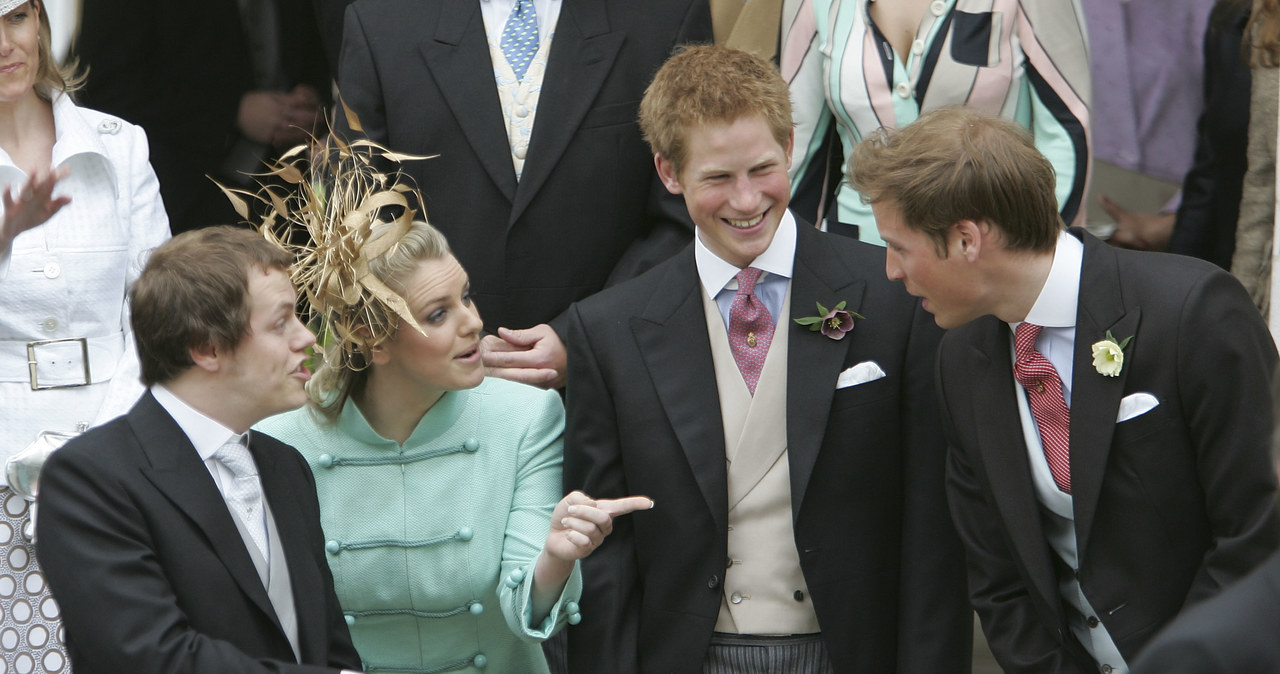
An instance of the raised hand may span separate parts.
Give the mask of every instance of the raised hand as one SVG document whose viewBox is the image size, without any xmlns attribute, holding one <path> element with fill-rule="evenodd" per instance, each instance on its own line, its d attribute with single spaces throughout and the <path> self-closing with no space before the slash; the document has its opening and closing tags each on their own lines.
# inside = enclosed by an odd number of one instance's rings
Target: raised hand
<svg viewBox="0 0 1280 674">
<path fill-rule="evenodd" d="M 64 166 L 54 170 L 36 170 L 25 185 L 16 194 L 10 189 L 3 190 L 0 196 L 0 203 L 3 207 L 3 221 L 0 225 L 0 249 L 6 248 L 17 235 L 34 228 L 45 222 L 71 201 L 70 197 L 66 196 L 53 197 L 52 192 L 57 183 L 69 175 L 69 168 Z"/>
</svg>

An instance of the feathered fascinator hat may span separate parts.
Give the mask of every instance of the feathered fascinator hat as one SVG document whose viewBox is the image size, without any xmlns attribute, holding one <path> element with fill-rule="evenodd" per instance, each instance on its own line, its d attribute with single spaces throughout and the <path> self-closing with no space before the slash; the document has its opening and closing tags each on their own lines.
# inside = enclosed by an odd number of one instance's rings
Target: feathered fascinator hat
<svg viewBox="0 0 1280 674">
<path fill-rule="evenodd" d="M 397 318 L 425 335 L 402 297 L 370 272 L 370 261 L 394 252 L 417 215 L 408 198 L 415 188 L 400 182 L 401 172 L 389 173 L 379 168 L 379 157 L 393 164 L 430 157 L 400 154 L 368 139 L 347 143 L 332 132 L 322 144 L 296 146 L 268 165 L 268 171 L 258 178 L 277 177 L 288 186 L 261 181 L 257 193 L 219 185 L 243 220 L 250 220 L 249 199 L 263 203 L 266 213 L 258 227 L 265 238 L 291 253 L 295 260 L 290 272 L 294 284 L 304 298 L 307 321 L 315 330 L 323 347 L 325 363 L 333 370 L 360 370 L 367 366 L 364 356 L 395 332 Z M 356 116 L 343 104 L 343 110 L 351 130 L 363 131 Z"/>
</svg>

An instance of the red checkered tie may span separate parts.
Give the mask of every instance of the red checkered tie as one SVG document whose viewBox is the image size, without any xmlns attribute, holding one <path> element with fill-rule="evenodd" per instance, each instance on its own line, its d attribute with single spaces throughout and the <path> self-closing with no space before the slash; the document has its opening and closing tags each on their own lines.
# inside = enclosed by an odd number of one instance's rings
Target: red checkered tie
<svg viewBox="0 0 1280 674">
<path fill-rule="evenodd" d="M 1062 492 L 1071 494 L 1069 452 L 1069 423 L 1070 411 L 1065 402 L 1060 378 L 1055 368 L 1035 347 L 1035 342 L 1043 327 L 1024 322 L 1017 327 L 1015 333 L 1015 356 L 1014 377 L 1026 389 L 1031 409 L 1038 425 L 1043 448 L 1055 483 Z"/>
<path fill-rule="evenodd" d="M 737 293 L 731 306 L 728 336 L 732 353 L 749 390 L 753 396 L 771 342 L 775 324 L 769 312 L 754 292 L 757 281 L 763 270 L 749 267 L 737 273 Z"/>
</svg>

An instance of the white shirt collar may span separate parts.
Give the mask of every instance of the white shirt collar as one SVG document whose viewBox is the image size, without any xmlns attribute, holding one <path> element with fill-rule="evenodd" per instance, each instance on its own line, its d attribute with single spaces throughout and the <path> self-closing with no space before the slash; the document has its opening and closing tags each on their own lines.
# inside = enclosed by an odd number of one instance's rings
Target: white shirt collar
<svg viewBox="0 0 1280 674">
<path fill-rule="evenodd" d="M 767 273 L 790 279 L 792 275 L 796 245 L 796 222 L 792 212 L 785 210 L 769 247 L 748 265 L 762 270 Z M 716 297 L 736 275 L 741 269 L 719 257 L 706 246 L 699 231 L 695 237 L 695 262 L 700 280 L 709 297 Z"/>
<path fill-rule="evenodd" d="M 152 385 L 150 390 L 155 399 L 171 416 L 187 436 L 203 461 L 208 461 L 219 448 L 228 441 L 242 437 L 223 425 L 191 407 L 162 385 Z M 244 434 L 247 443 L 249 431 Z"/>
<path fill-rule="evenodd" d="M 1076 321 L 1083 254 L 1083 242 L 1063 230 L 1056 241 L 1052 265 L 1040 293 L 1024 321 L 1047 328 L 1064 327 L 1074 327 Z M 1016 328 L 1019 323 L 1012 323 L 1011 327 Z"/>
<path fill-rule="evenodd" d="M 54 118 L 55 140 L 51 160 L 52 167 L 59 167 L 82 155 L 93 156 L 101 162 L 112 182 L 112 188 L 118 195 L 118 179 L 115 165 L 108 156 L 106 147 L 101 138 L 101 134 L 106 132 L 90 125 L 66 93 L 58 93 L 52 103 L 52 113 Z M 0 149 L 0 167 L 14 171 L 20 171 L 11 158 L 4 150 Z M 106 119 L 100 126 L 109 126 L 114 124 L 112 133 L 117 132 L 124 122 L 114 119 Z M 14 179 L 9 183 L 25 182 Z"/>
</svg>

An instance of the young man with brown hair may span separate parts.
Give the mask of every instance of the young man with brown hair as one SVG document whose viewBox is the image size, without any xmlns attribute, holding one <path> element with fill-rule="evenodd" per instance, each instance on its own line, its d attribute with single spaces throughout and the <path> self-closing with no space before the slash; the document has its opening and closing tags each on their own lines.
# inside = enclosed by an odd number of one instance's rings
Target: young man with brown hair
<svg viewBox="0 0 1280 674">
<path fill-rule="evenodd" d="M 953 562 L 960 550 L 943 501 L 944 450 L 936 430 L 932 370 L 938 334 L 916 302 L 881 276 L 883 249 L 816 231 L 788 211 L 792 141 L 789 93 L 775 66 L 745 52 L 721 47 L 694 47 L 677 54 L 659 71 L 641 103 L 641 126 L 653 150 L 658 174 L 669 191 L 682 196 L 698 231 L 694 244 L 649 272 L 570 308 L 565 484 L 603 498 L 643 492 L 657 506 L 615 523 L 614 532 L 583 565 L 582 623 L 568 631 L 572 672 L 826 673 L 831 672 L 968 672 L 972 615 L 963 597 L 963 571 Z"/>
<path fill-rule="evenodd" d="M 970 594 L 995 657 L 1008 673 L 1122 672 L 1149 638 L 1183 608 L 1217 592 L 1264 560 L 1280 539 L 1274 503 L 1277 482 L 1267 455 L 1272 413 L 1269 381 L 1277 361 L 1274 343 L 1238 281 L 1211 264 L 1193 258 L 1118 250 L 1077 229 L 1064 230 L 1054 204 L 1053 169 L 1019 126 L 961 108 L 942 108 L 893 133 L 878 132 L 855 148 L 850 181 L 870 202 L 887 249 L 886 274 L 920 297 L 939 325 L 949 330 L 939 351 L 938 382 L 949 450 L 947 486 L 952 513 L 967 550 Z"/>
<path fill-rule="evenodd" d="M 80 674 L 266 672 L 308 674 L 361 668 L 334 593 L 311 472 L 295 449 L 248 428 L 265 417 L 302 406 L 309 372 L 304 365 L 314 338 L 295 316 L 296 294 L 288 276 L 289 256 L 254 232 L 229 227 L 215 227 L 183 233 L 154 251 L 129 296 L 143 379 L 149 390 L 128 414 L 75 438 L 49 458 L 40 479 L 39 556 L 63 615 L 70 663 Z"/>
</svg>

